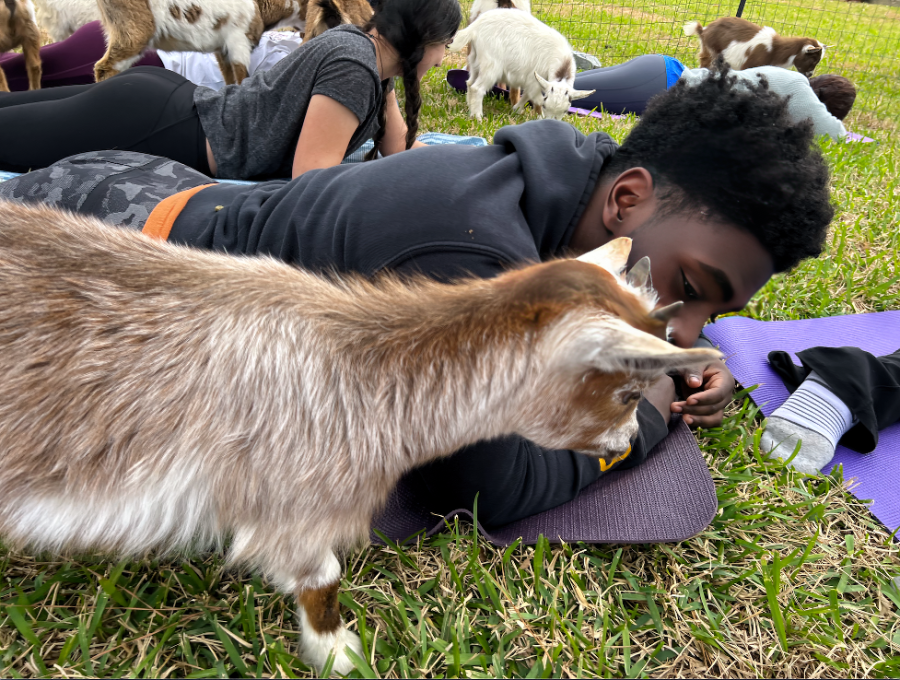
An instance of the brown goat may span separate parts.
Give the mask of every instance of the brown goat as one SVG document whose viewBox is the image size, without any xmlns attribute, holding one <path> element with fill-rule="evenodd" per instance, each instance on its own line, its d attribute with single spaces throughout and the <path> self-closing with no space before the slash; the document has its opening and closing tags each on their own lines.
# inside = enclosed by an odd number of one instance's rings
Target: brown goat
<svg viewBox="0 0 900 680">
<path fill-rule="evenodd" d="M 621 278 L 631 241 L 619 238 L 580 261 L 564 260 L 535 265 L 488 280 L 470 280 L 453 285 L 383 276 L 371 283 L 356 276 L 327 279 L 266 258 L 240 258 L 173 245 L 85 217 L 10 203 L 0 203 L 0 533 L 12 545 L 57 551 L 100 551 L 123 554 L 203 548 L 231 537 L 229 560 L 261 569 L 278 589 L 297 593 L 302 655 L 320 671 L 332 649 L 336 654 L 335 671 L 345 673 L 353 667 L 344 646 L 360 651 L 358 638 L 342 626 L 336 597 L 341 571 L 335 552 L 365 541 L 373 516 L 405 471 L 484 439 L 515 433 L 549 448 L 571 448 L 609 462 L 623 455 L 637 427 L 635 411 L 643 387 L 663 373 L 719 358 L 715 350 L 683 350 L 666 343 L 666 310 L 651 311 L 656 296 L 640 277 Z M 634 268 L 648 274 L 648 261 Z"/>
<path fill-rule="evenodd" d="M 29 83 L 29 90 L 35 90 L 41 87 L 42 66 L 40 54 L 41 38 L 35 19 L 34 10 L 30 0 L 1 0 L 0 5 L 0 54 L 21 46 L 25 60 Z M 0 67 L 0 91 L 5 92 L 9 91 L 8 83 L 4 73 Z"/>
<path fill-rule="evenodd" d="M 368 0 L 309 0 L 308 8 L 306 14 L 306 22 L 304 34 L 304 40 L 309 40 L 329 29 L 342 24 L 351 24 L 361 27 L 365 26 L 374 14 Z"/>
<path fill-rule="evenodd" d="M 684 34 L 699 36 L 701 43 L 699 62 L 701 67 L 708 69 L 720 53 L 732 69 L 739 70 L 769 65 L 785 68 L 795 67 L 797 71 L 809 77 L 825 53 L 825 45 L 813 38 L 786 38 L 778 35 L 772 27 L 761 27 L 745 19 L 734 17 L 725 17 L 713 21 L 705 29 L 697 20 L 684 25 Z"/>
</svg>

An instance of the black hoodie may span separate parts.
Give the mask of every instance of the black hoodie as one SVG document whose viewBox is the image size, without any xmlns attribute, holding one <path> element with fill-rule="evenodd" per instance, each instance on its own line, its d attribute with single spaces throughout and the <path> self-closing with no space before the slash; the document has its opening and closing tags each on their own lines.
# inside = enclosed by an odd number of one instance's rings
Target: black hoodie
<svg viewBox="0 0 900 680">
<path fill-rule="evenodd" d="M 191 198 L 173 225 L 168 241 L 238 254 L 266 254 L 308 269 L 371 274 L 387 269 L 403 272 L 419 272 L 443 281 L 467 274 L 492 278 L 513 264 L 561 256 L 596 186 L 602 166 L 618 146 L 602 131 L 586 136 L 565 122 L 542 120 L 503 128 L 496 134 L 493 147 L 438 146 L 401 153 L 375 162 L 313 170 L 292 181 L 273 181 L 251 186 L 220 184 L 201 191 Z M 504 523 L 566 502 L 601 474 L 597 460 L 568 450 L 545 450 L 517 436 L 477 444 L 412 473 L 437 513 L 470 506 L 479 492 L 479 518 L 489 526 Z M 665 422 L 652 406 L 643 401 L 639 410 L 642 432 L 631 456 L 619 466 L 632 466 L 644 460 L 648 448 L 666 436 Z"/>
</svg>

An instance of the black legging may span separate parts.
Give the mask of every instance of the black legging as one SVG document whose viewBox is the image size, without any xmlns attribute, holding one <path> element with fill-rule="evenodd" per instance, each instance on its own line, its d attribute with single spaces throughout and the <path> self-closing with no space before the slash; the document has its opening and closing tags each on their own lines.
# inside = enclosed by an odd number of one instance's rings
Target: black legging
<svg viewBox="0 0 900 680">
<path fill-rule="evenodd" d="M 45 167 L 63 158 L 79 153 L 111 149 L 134 151 L 165 157 L 185 164 L 205 174 L 210 174 L 206 153 L 206 139 L 192 98 L 196 85 L 177 74 L 157 67 L 135 67 L 100 83 L 0 94 L 0 170 L 23 172 Z"/>
</svg>

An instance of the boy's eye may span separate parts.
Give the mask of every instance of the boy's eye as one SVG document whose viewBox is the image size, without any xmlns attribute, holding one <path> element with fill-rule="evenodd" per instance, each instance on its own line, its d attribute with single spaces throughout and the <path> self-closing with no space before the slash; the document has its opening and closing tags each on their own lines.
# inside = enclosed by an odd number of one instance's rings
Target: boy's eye
<svg viewBox="0 0 900 680">
<path fill-rule="evenodd" d="M 689 282 L 686 277 L 683 270 L 681 270 L 682 279 L 684 288 L 685 300 L 698 300 L 699 296 L 697 292 Z"/>
</svg>

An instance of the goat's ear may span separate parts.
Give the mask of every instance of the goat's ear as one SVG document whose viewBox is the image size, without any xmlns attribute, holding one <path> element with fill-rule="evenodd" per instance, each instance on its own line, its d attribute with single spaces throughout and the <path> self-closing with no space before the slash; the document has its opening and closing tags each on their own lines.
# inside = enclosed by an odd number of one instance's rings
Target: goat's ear
<svg viewBox="0 0 900 680">
<path fill-rule="evenodd" d="M 811 54 L 815 53 L 822 52 L 823 48 L 820 43 L 819 45 L 805 45 L 802 49 L 803 52 L 807 54 Z"/>
<path fill-rule="evenodd" d="M 595 90 L 576 90 L 572 89 L 569 93 L 569 98 L 570 102 L 585 98 L 597 91 Z"/>
<path fill-rule="evenodd" d="M 632 245 L 632 240 L 627 237 L 620 237 L 612 240 L 600 247 L 586 253 L 578 257 L 578 260 L 591 263 L 601 267 L 615 275 L 620 274 L 627 264 Z"/>
<path fill-rule="evenodd" d="M 582 355 L 576 359 L 583 368 L 599 370 L 605 372 L 632 372 L 650 378 L 694 366 L 703 366 L 723 358 L 719 351 L 709 348 L 682 349 L 655 336 L 637 329 L 618 318 L 608 318 L 587 323 L 578 333 L 577 352 Z"/>
<path fill-rule="evenodd" d="M 550 88 L 550 82 L 545 79 L 536 71 L 534 73 L 536 79 L 543 90 L 546 90 Z"/>
</svg>

